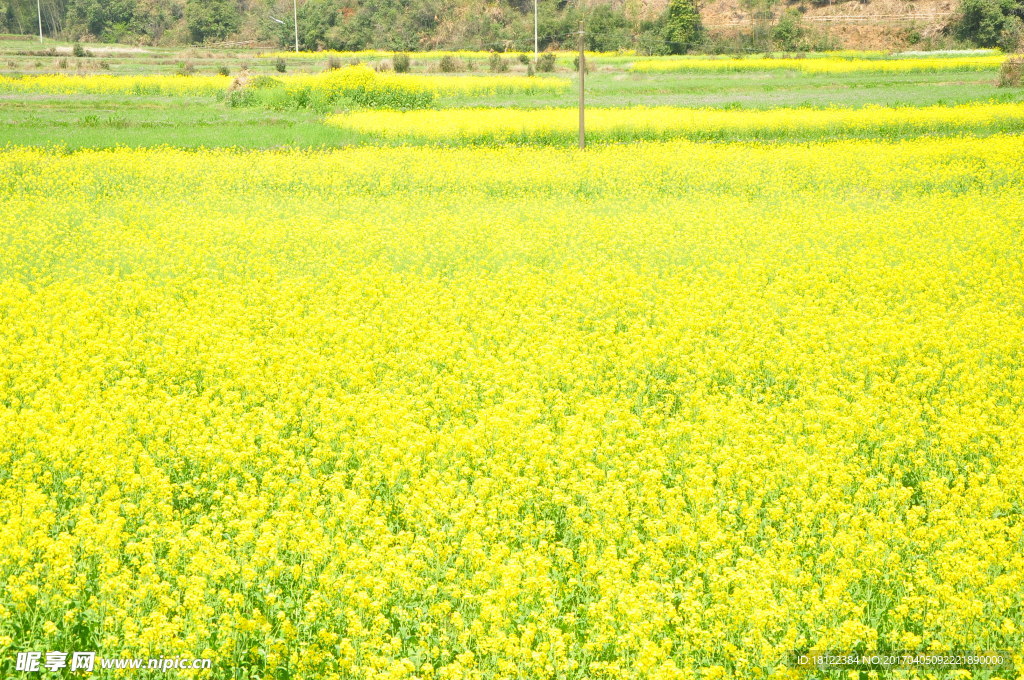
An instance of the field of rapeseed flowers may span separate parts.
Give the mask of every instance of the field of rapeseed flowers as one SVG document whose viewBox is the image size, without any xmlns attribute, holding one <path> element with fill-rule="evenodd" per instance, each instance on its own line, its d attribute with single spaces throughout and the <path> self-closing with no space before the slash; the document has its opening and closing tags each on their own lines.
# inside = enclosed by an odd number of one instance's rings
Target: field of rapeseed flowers
<svg viewBox="0 0 1024 680">
<path fill-rule="evenodd" d="M 13 654 L 24 649 L 94 649 L 116 655 L 209 657 L 214 667 L 178 676 L 228 678 L 574 678 L 685 679 L 798 677 L 782 663 L 793 649 L 1022 649 L 1024 588 L 1024 139 L 993 137 L 773 145 L 668 143 L 594 147 L 585 153 L 549 148 L 356 148 L 329 152 L 6 149 L 0 153 L 0 677 L 15 677 Z"/>
<path fill-rule="evenodd" d="M 567 89 L 571 83 L 565 79 L 516 76 L 483 76 L 449 77 L 413 74 L 378 73 L 364 66 L 349 66 L 316 74 L 281 75 L 274 78 L 264 78 L 265 82 L 291 92 L 299 90 L 337 94 L 356 92 L 441 95 L 450 94 L 465 94 L 474 95 L 552 91 Z M 21 76 L 0 76 L 0 93 L 102 94 L 149 95 L 221 95 L 232 83 L 233 77 L 218 75 L 139 75 L 135 76 L 46 74 Z"/>
<path fill-rule="evenodd" d="M 1024 103 L 986 103 L 957 106 L 829 108 L 819 109 L 809 108 L 753 110 L 698 109 L 673 107 L 594 108 L 587 113 L 587 134 L 596 141 L 622 141 L 683 139 L 712 140 L 738 137 L 762 139 L 793 139 L 842 136 L 885 138 L 927 133 L 962 134 L 970 132 L 1024 132 Z M 326 123 L 381 139 L 456 144 L 542 143 L 565 144 L 576 137 L 578 129 L 578 109 L 561 108 L 553 109 L 470 108 L 454 110 L 437 109 L 409 111 L 359 111 L 329 116 Z"/>
<path fill-rule="evenodd" d="M 865 58 L 837 56 L 814 58 L 771 57 L 759 56 L 740 58 L 680 58 L 638 59 L 629 67 L 632 72 L 643 73 L 700 72 L 733 72 L 771 70 L 792 70 L 811 74 L 830 73 L 834 74 L 851 73 L 902 73 L 915 72 L 996 70 L 1007 57 L 999 54 L 978 54 L 980 55 L 907 58 Z"/>
</svg>

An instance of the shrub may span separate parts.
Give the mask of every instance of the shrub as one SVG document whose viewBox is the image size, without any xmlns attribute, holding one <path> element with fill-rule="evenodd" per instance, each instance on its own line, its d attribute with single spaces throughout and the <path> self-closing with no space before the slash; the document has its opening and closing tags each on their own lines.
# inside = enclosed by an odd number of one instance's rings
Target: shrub
<svg viewBox="0 0 1024 680">
<path fill-rule="evenodd" d="M 999 87 L 1019 87 L 1022 83 L 1022 76 L 1024 76 L 1024 57 L 1011 57 L 1004 62 L 1000 70 Z"/>
<path fill-rule="evenodd" d="M 193 75 L 196 71 L 194 64 L 190 61 L 188 61 L 179 63 L 177 70 L 178 75 L 187 76 Z"/>
<path fill-rule="evenodd" d="M 274 89 L 274 88 L 283 87 L 283 83 L 280 81 L 270 76 L 263 75 L 259 75 L 250 80 L 247 87 L 257 90 Z"/>
<path fill-rule="evenodd" d="M 411 65 L 411 61 L 409 55 L 406 53 L 396 53 L 392 59 L 392 63 L 395 73 L 406 73 L 410 71 Z"/>
<path fill-rule="evenodd" d="M 330 57 L 326 63 L 326 70 L 330 71 L 337 70 L 342 68 L 342 64 L 341 60 L 335 57 Z"/>
<path fill-rule="evenodd" d="M 68 59 L 66 58 L 62 58 L 57 62 L 57 67 L 60 69 L 67 69 L 68 67 Z"/>
<path fill-rule="evenodd" d="M 546 52 L 541 54 L 537 63 L 537 72 L 553 72 L 556 64 L 556 55 L 552 52 Z"/>
<path fill-rule="evenodd" d="M 81 58 L 87 56 L 87 52 L 79 42 L 74 42 L 72 50 L 74 57 Z"/>
<path fill-rule="evenodd" d="M 518 56 L 519 63 L 523 65 L 530 65 L 530 60 L 527 54 L 521 52 Z"/>
<path fill-rule="evenodd" d="M 286 72 L 287 68 L 287 64 L 286 60 L 282 57 L 277 57 L 274 62 L 274 67 L 277 72 L 282 73 Z"/>
<path fill-rule="evenodd" d="M 220 66 L 218 69 L 218 74 L 224 76 L 228 76 L 230 75 L 230 71 L 228 67 L 226 66 Z"/>
<path fill-rule="evenodd" d="M 449 55 L 445 55 L 441 59 L 438 66 L 439 70 L 444 73 L 452 73 L 460 70 L 458 60 Z"/>
<path fill-rule="evenodd" d="M 506 72 L 509 68 L 508 62 L 496 52 L 492 52 L 489 57 L 489 70 L 493 73 Z"/>
</svg>

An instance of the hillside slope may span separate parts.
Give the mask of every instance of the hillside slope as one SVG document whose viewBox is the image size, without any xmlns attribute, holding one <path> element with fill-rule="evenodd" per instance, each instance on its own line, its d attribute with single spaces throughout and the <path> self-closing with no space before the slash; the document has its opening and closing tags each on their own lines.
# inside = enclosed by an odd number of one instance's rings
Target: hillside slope
<svg viewBox="0 0 1024 680">
<path fill-rule="evenodd" d="M 782 0 L 776 8 L 776 15 L 790 9 L 800 11 L 807 25 L 832 35 L 846 48 L 861 49 L 901 49 L 913 44 L 917 39 L 937 35 L 950 19 L 957 7 L 957 0 Z M 714 32 L 728 34 L 749 30 L 753 19 L 739 0 L 702 0 L 701 12 L 705 27 Z M 668 4 L 668 0 L 585 0 L 584 4 L 592 6 L 597 4 L 630 5 L 642 14 L 653 16 L 660 14 Z"/>
</svg>

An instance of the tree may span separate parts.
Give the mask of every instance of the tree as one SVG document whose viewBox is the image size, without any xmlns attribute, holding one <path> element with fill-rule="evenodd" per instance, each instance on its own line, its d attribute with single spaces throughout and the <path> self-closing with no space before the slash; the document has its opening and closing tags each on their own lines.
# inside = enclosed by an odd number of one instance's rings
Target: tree
<svg viewBox="0 0 1024 680">
<path fill-rule="evenodd" d="M 199 42 L 212 38 L 223 38 L 229 34 L 238 30 L 240 23 L 240 13 L 238 5 L 232 0 L 187 0 L 185 11 L 186 25 L 194 41 Z"/>
<path fill-rule="evenodd" d="M 117 42 L 122 37 L 133 17 L 135 6 L 134 0 L 70 0 L 67 7 L 67 24 L 74 32 L 87 33 Z M 117 30 L 111 31 L 117 25 Z"/>
<path fill-rule="evenodd" d="M 741 4 L 750 14 L 752 22 L 752 31 L 751 40 L 755 48 L 767 51 L 771 49 L 772 27 L 775 17 L 775 7 L 779 0 L 741 0 Z"/>
<path fill-rule="evenodd" d="M 794 9 L 785 11 L 772 30 L 771 37 L 773 44 L 783 50 L 788 51 L 804 49 L 805 36 L 806 32 L 802 23 L 802 17 L 799 11 Z"/>
<path fill-rule="evenodd" d="M 952 31 L 958 39 L 972 42 L 982 47 L 995 47 L 1006 42 L 1007 33 L 1013 32 L 1017 23 L 1011 20 L 1015 17 L 1019 19 L 1024 18 L 1024 3 L 1019 0 L 961 0 L 957 16 L 951 26 Z"/>
<path fill-rule="evenodd" d="M 698 6 L 696 0 L 670 0 L 664 18 L 664 31 L 665 41 L 671 54 L 683 54 L 696 45 L 702 37 L 703 29 Z"/>
<path fill-rule="evenodd" d="M 632 41 L 631 31 L 632 25 L 623 12 L 616 12 L 608 5 L 599 5 L 593 9 L 586 21 L 586 45 L 588 49 L 601 52 L 618 50 L 629 47 Z"/>
</svg>

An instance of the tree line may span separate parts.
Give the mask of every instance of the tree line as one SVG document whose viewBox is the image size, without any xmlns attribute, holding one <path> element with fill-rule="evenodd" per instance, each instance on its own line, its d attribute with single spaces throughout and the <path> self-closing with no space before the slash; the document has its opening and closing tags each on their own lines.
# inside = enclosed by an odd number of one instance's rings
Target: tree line
<svg viewBox="0 0 1024 680">
<path fill-rule="evenodd" d="M 284 47 L 294 44 L 293 0 L 37 0 L 0 0 L 0 33 L 35 34 L 40 12 L 44 35 L 61 39 L 163 45 L 198 44 L 230 40 L 272 41 Z M 533 48 L 533 0 L 297 0 L 299 45 L 303 49 L 415 51 L 429 49 L 515 50 L 527 51 Z M 780 0 L 739 0 L 754 19 L 769 17 L 771 21 L 755 21 L 746 41 L 721 42 L 706 32 L 701 23 L 698 0 L 671 0 L 663 12 L 653 16 L 645 12 L 639 0 L 620 0 L 583 7 L 575 0 L 539 0 L 539 39 L 541 49 L 573 47 L 579 21 L 587 21 L 587 48 L 599 51 L 634 49 L 645 55 L 744 49 L 814 50 L 835 47 L 822 35 L 806 29 L 796 11 L 776 12 Z M 1024 0 L 960 0 L 959 12 L 947 28 L 947 36 L 967 44 L 1016 50 L 1024 43 Z"/>
<path fill-rule="evenodd" d="M 305 50 L 327 49 L 346 50 L 377 49 L 403 51 L 428 49 L 525 50 L 533 47 L 533 0 L 297 0 L 299 44 Z M 44 33 L 50 37 L 73 40 L 172 45 L 235 40 L 275 41 L 283 47 L 294 44 L 293 0 L 40 0 Z M 539 37 L 541 49 L 573 46 L 579 21 L 587 20 L 587 48 L 602 51 L 637 49 L 649 53 L 682 53 L 694 47 L 703 37 L 697 0 L 672 0 L 664 12 L 653 16 L 645 12 L 637 0 L 582 7 L 566 0 L 539 0 Z M 0 0 L 0 32 L 30 34 L 37 31 L 37 0 Z"/>
</svg>

